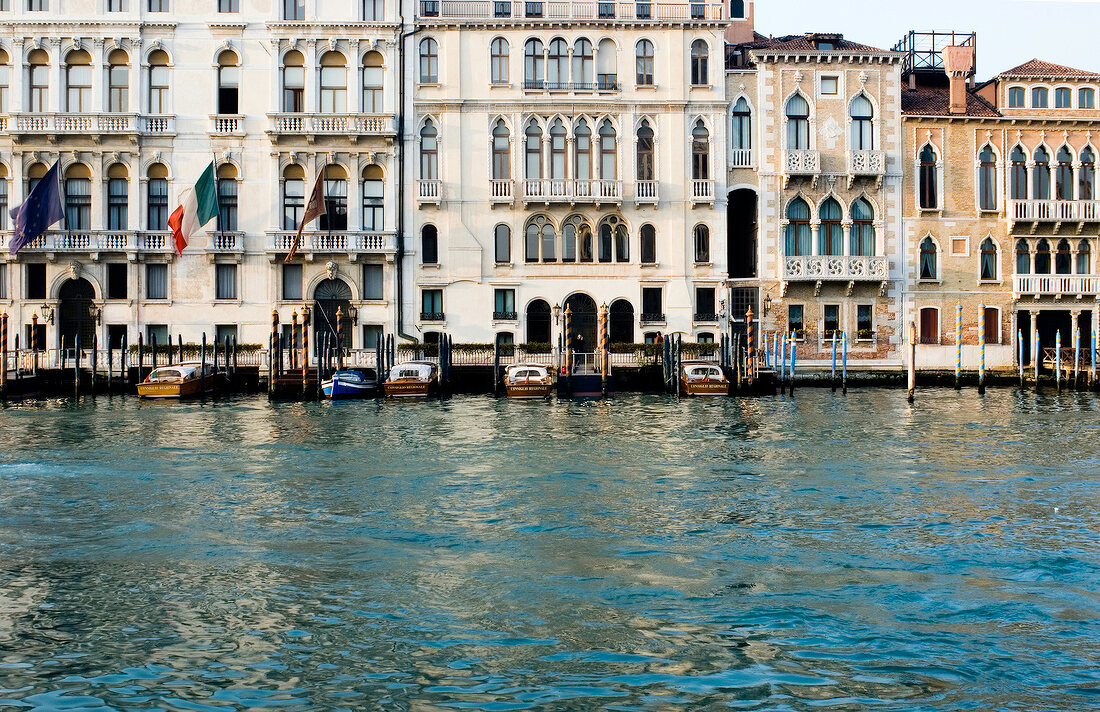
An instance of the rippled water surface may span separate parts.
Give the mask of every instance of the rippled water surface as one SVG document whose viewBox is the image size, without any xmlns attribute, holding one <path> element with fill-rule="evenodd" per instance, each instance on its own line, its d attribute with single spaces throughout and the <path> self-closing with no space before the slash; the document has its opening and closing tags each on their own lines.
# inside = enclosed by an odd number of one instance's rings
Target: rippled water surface
<svg viewBox="0 0 1100 712">
<path fill-rule="evenodd" d="M 1098 499 L 1100 419 L 1090 395 L 924 391 L 911 409 L 901 391 L 865 390 L 842 396 L 806 389 L 792 399 L 685 401 L 640 395 L 603 402 L 520 403 L 473 397 L 418 403 L 270 404 L 264 397 L 179 405 L 122 399 L 32 405 L 0 409 L 0 709 L 63 710 L 814 710 L 1078 710 L 1100 706 L 1100 561 Z"/>
</svg>

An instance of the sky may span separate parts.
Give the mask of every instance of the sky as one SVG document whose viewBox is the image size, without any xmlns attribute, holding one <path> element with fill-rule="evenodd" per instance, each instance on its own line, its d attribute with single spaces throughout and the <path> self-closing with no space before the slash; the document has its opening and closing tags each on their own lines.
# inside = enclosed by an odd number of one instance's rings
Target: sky
<svg viewBox="0 0 1100 712">
<path fill-rule="evenodd" d="M 919 0 L 904 2 L 893 0 L 836 0 L 832 2 L 817 0 L 755 0 L 755 31 L 765 35 L 784 35 L 808 32 L 837 32 L 856 42 L 889 49 L 909 31 L 951 30 L 977 33 L 977 79 L 984 80 L 1033 58 L 1100 73 L 1100 42 L 1097 38 L 1097 29 L 1100 25 L 1100 0 Z"/>
</svg>

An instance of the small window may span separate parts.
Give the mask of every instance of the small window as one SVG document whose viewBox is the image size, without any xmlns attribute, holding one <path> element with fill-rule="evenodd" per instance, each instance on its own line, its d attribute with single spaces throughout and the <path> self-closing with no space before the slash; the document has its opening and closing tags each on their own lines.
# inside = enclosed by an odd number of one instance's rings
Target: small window
<svg viewBox="0 0 1100 712">
<path fill-rule="evenodd" d="M 237 298 L 237 264 L 216 264 L 215 269 L 216 288 L 215 298 L 221 300 L 231 300 Z"/>
<path fill-rule="evenodd" d="M 838 94 L 838 77 L 834 76 L 822 76 L 820 85 L 821 89 L 820 93 L 826 96 Z"/>
<path fill-rule="evenodd" d="M 420 67 L 419 82 L 429 84 L 438 82 L 438 46 L 435 40 L 431 38 L 426 38 L 420 42 Z"/>
<path fill-rule="evenodd" d="M 422 264 L 438 264 L 438 237 L 437 228 L 433 225 L 425 225 L 422 230 L 422 243 L 421 248 L 422 260 Z"/>
<path fill-rule="evenodd" d="M 1032 108 L 1048 108 L 1048 99 L 1049 93 L 1047 89 L 1042 87 L 1036 87 L 1032 89 Z"/>
<path fill-rule="evenodd" d="M 996 280 L 998 275 L 997 262 L 997 250 L 992 238 L 987 238 L 980 244 L 980 279 L 988 281 Z"/>
<path fill-rule="evenodd" d="M 857 305 L 857 324 L 856 339 L 862 341 L 871 340 L 874 334 L 873 319 L 873 306 L 865 304 Z"/>
<path fill-rule="evenodd" d="M 422 291 L 422 308 L 421 319 L 428 321 L 439 321 L 444 318 L 443 303 L 443 291 L 440 289 L 426 289 Z"/>
<path fill-rule="evenodd" d="M 1021 87 L 1011 87 L 1008 91 L 1008 102 L 1009 108 L 1023 108 L 1025 103 L 1025 90 Z"/>
<path fill-rule="evenodd" d="M 384 267 L 382 264 L 368 263 L 363 265 L 363 298 L 366 300 L 382 300 L 384 297 L 384 284 L 383 280 L 384 272 Z"/>
<path fill-rule="evenodd" d="M 218 13 L 236 13 L 239 11 L 238 0 L 218 0 Z"/>
<path fill-rule="evenodd" d="M 804 309 L 803 305 L 797 304 L 788 305 L 788 333 L 793 334 L 795 338 L 800 340 L 805 337 L 804 318 Z"/>
<path fill-rule="evenodd" d="M 168 283 L 168 265 L 164 263 L 154 263 L 146 265 L 146 299 L 167 299 Z"/>
<path fill-rule="evenodd" d="M 969 256 L 969 238 L 965 237 L 953 237 L 950 239 L 951 251 L 951 256 Z"/>
<path fill-rule="evenodd" d="M 1091 88 L 1081 88 L 1078 92 L 1078 109 L 1091 109 L 1095 108 L 1095 91 Z"/>
<path fill-rule="evenodd" d="M 27 282 L 26 295 L 27 299 L 45 299 L 47 294 L 46 285 L 46 267 L 44 263 L 34 263 L 32 264 L 27 264 L 25 273 Z"/>
<path fill-rule="evenodd" d="M 301 300 L 303 296 L 303 268 L 301 264 L 284 264 L 282 267 L 282 300 Z"/>
<path fill-rule="evenodd" d="M 515 289 L 496 289 L 494 292 L 494 309 L 493 320 L 515 320 L 517 317 L 515 305 Z"/>
<path fill-rule="evenodd" d="M 125 263 L 107 263 L 107 298 L 125 300 L 128 296 L 128 265 Z"/>
<path fill-rule="evenodd" d="M 384 340 L 384 331 L 382 325 L 373 324 L 363 325 L 363 348 L 370 349 L 374 349 L 378 348 L 380 340 Z"/>
<path fill-rule="evenodd" d="M 823 306 L 823 337 L 830 338 L 835 334 L 840 331 L 840 306 L 836 304 L 827 304 Z"/>
<path fill-rule="evenodd" d="M 169 343 L 168 326 L 164 324 L 146 324 L 145 343 L 148 345 L 153 344 L 164 345 Z"/>
<path fill-rule="evenodd" d="M 510 246 L 510 228 L 506 225 L 500 224 L 495 227 L 494 232 L 495 254 L 495 262 L 499 264 L 506 264 L 511 262 Z"/>
<path fill-rule="evenodd" d="M 7 274 L 7 264 L 3 263 L 0 263 L 0 299 L 8 299 Z"/>
<path fill-rule="evenodd" d="M 641 320 L 644 322 L 655 322 L 664 320 L 663 305 L 663 295 L 661 287 L 642 287 L 642 309 Z"/>
<path fill-rule="evenodd" d="M 1055 108 L 1072 108 L 1072 91 L 1068 88 L 1059 88 L 1055 90 Z"/>
<path fill-rule="evenodd" d="M 1000 310 L 996 308 L 985 307 L 985 330 L 984 332 L 986 344 L 1000 344 Z"/>
<path fill-rule="evenodd" d="M 654 264 L 657 262 L 656 249 L 656 237 L 654 225 L 646 224 L 641 226 L 640 231 L 640 259 L 643 264 Z"/>
<path fill-rule="evenodd" d="M 920 245 L 919 279 L 924 280 L 935 280 L 937 277 L 937 263 L 936 247 L 933 241 L 930 237 L 926 237 Z"/>
<path fill-rule="evenodd" d="M 920 309 L 920 343 L 934 345 L 939 344 L 940 339 L 938 318 L 939 316 L 939 310 L 933 307 L 924 307 Z"/>
</svg>

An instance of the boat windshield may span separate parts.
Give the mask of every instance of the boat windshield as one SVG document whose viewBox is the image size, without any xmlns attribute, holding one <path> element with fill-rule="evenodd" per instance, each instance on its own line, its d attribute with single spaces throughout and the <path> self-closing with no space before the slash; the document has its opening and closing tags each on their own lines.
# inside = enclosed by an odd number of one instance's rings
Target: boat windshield
<svg viewBox="0 0 1100 712">
<path fill-rule="evenodd" d="M 178 368 L 159 368 L 155 370 L 148 376 L 147 381 L 155 381 L 181 379 L 190 373 L 186 374 Z"/>
<path fill-rule="evenodd" d="M 708 378 L 719 378 L 722 376 L 722 372 L 716 367 L 708 366 L 690 368 L 688 374 L 689 378 L 695 379 Z"/>
<path fill-rule="evenodd" d="M 513 372 L 512 378 L 518 380 L 518 379 L 533 378 L 542 378 L 545 374 L 539 370 L 535 369 L 526 369 Z"/>
<path fill-rule="evenodd" d="M 427 364 L 398 364 L 391 369 L 390 374 L 390 379 L 393 380 L 404 378 L 412 378 L 426 380 L 430 377 L 431 371 L 431 365 Z"/>
<path fill-rule="evenodd" d="M 363 382 L 365 379 L 363 375 L 356 371 L 340 370 L 334 375 L 341 380 L 347 382 Z"/>
</svg>

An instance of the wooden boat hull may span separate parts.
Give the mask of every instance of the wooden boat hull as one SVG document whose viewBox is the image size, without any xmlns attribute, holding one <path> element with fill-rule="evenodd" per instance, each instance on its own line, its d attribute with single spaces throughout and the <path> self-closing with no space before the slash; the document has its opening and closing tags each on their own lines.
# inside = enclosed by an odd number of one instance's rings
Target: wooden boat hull
<svg viewBox="0 0 1100 712">
<path fill-rule="evenodd" d="M 326 381 L 322 382 L 322 390 L 324 397 L 329 398 L 334 400 L 364 398 L 373 397 L 377 391 L 377 385 L 372 383 L 354 383 L 338 379 L 331 379 Z"/>
<path fill-rule="evenodd" d="M 393 382 L 386 382 L 383 386 L 383 391 L 385 396 L 391 398 L 409 398 L 428 397 L 434 393 L 437 389 L 437 385 L 435 381 L 397 381 Z"/>
<path fill-rule="evenodd" d="M 725 381 L 691 381 L 681 378 L 681 391 L 684 395 L 697 396 L 729 396 L 729 383 Z"/>
<path fill-rule="evenodd" d="M 551 397 L 554 389 L 553 385 L 549 383 L 522 383 L 506 384 L 506 393 L 507 397 L 515 399 L 546 399 Z"/>
<path fill-rule="evenodd" d="M 143 398 L 154 399 L 178 399 L 196 396 L 202 392 L 202 384 L 199 379 L 173 383 L 141 383 L 137 385 L 138 395 Z M 205 389 L 209 392 L 213 390 L 213 376 L 206 376 L 205 381 Z"/>
</svg>

